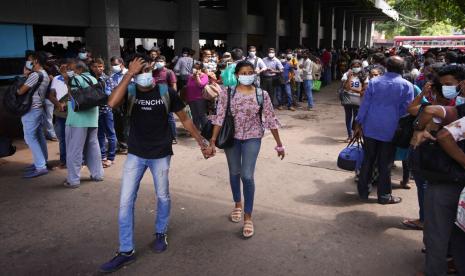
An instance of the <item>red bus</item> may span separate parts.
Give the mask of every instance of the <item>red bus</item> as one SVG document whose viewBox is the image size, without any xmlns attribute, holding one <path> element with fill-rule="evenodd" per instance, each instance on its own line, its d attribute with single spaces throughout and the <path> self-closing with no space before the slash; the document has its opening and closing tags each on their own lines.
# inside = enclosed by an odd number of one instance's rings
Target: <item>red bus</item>
<svg viewBox="0 0 465 276">
<path fill-rule="evenodd" d="M 426 50 L 430 48 L 453 48 L 465 50 L 465 35 L 452 35 L 450 36 L 398 36 L 394 37 L 394 46 L 398 47 L 403 46 L 409 46 L 419 48 Z"/>
</svg>

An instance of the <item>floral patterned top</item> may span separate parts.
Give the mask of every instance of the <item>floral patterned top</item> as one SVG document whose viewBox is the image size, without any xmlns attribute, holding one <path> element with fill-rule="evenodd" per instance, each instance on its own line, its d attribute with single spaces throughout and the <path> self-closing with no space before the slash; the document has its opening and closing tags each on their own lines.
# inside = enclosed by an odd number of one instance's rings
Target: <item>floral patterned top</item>
<svg viewBox="0 0 465 276">
<path fill-rule="evenodd" d="M 255 138 L 262 138 L 264 134 L 264 129 L 276 129 L 281 126 L 274 112 L 271 100 L 267 92 L 263 90 L 263 112 L 262 110 L 263 120 L 261 124 L 259 114 L 260 107 L 257 101 L 257 97 L 255 93 L 248 95 L 236 91 L 231 97 L 231 111 L 234 118 L 235 128 L 235 139 L 244 140 Z M 212 117 L 212 124 L 219 126 L 222 126 L 227 110 L 226 111 L 228 98 L 227 93 L 227 89 L 222 89 L 218 98 L 217 111 L 217 115 Z"/>
</svg>

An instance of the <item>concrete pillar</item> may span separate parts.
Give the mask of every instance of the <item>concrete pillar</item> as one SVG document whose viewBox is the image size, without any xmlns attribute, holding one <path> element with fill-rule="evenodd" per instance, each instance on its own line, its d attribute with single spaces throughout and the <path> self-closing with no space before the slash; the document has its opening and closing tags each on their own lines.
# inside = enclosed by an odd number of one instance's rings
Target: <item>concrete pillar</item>
<svg viewBox="0 0 465 276">
<path fill-rule="evenodd" d="M 308 35 L 309 45 L 305 45 L 312 49 L 316 49 L 319 48 L 319 41 L 320 19 L 320 2 L 318 1 L 313 1 L 312 4 L 311 17 L 307 26 L 308 26 Z"/>
<path fill-rule="evenodd" d="M 345 22 L 345 11 L 342 9 L 335 9 L 335 14 L 334 18 L 335 18 L 334 22 L 336 31 L 336 39 L 333 46 L 336 48 L 343 48 L 346 35 Z"/>
<path fill-rule="evenodd" d="M 90 26 L 86 31 L 86 45 L 92 52 L 94 57 L 102 57 L 106 63 L 106 67 L 110 68 L 110 58 L 113 56 L 120 56 L 120 40 L 119 17 L 119 6 L 118 1 L 106 0 L 95 0 L 89 1 L 90 5 L 89 13 L 90 21 Z"/>
<path fill-rule="evenodd" d="M 333 15 L 334 9 L 330 7 L 325 7 L 323 6 L 321 10 L 321 25 L 323 28 L 323 38 L 322 38 L 320 43 L 320 47 L 323 47 L 329 49 L 332 47 L 333 43 Z"/>
<path fill-rule="evenodd" d="M 363 18 L 361 21 L 361 25 L 360 29 L 361 29 L 360 43 L 360 47 L 364 47 L 366 44 L 367 25 L 367 20 Z"/>
<path fill-rule="evenodd" d="M 199 50 L 199 1 L 183 0 L 177 0 L 178 10 L 178 25 L 177 30 L 175 34 L 175 44 L 176 54 L 180 55 L 183 47 L 187 47 L 193 49 L 196 53 L 195 57 L 198 58 Z"/>
<path fill-rule="evenodd" d="M 247 49 L 247 24 L 248 26 L 247 17 L 247 0 L 228 0 L 227 5 L 228 9 L 229 23 L 229 32 L 227 36 L 227 43 L 229 47 L 241 47 L 245 52 Z"/>
<path fill-rule="evenodd" d="M 367 38 L 366 43 L 370 48 L 372 45 L 372 35 L 373 27 L 373 23 L 372 21 L 368 21 L 367 28 Z"/>
<path fill-rule="evenodd" d="M 353 31 L 353 47 L 355 48 L 360 47 L 360 33 L 361 19 L 359 16 L 355 16 L 354 18 Z"/>
<path fill-rule="evenodd" d="M 271 48 L 275 48 L 277 52 L 279 48 L 279 40 L 278 25 L 280 18 L 280 9 L 279 0 L 268 0 L 264 6 L 264 10 L 265 36 L 264 50 Z"/>
<path fill-rule="evenodd" d="M 303 7 L 303 0 L 290 0 L 289 5 L 291 10 L 290 17 L 290 47 L 292 48 L 296 48 L 300 45 L 302 45 L 302 29 Z"/>
<path fill-rule="evenodd" d="M 354 16 L 346 12 L 345 19 L 345 25 L 346 37 L 345 39 L 344 46 L 348 48 L 351 48 L 353 44 L 353 30 Z"/>
</svg>

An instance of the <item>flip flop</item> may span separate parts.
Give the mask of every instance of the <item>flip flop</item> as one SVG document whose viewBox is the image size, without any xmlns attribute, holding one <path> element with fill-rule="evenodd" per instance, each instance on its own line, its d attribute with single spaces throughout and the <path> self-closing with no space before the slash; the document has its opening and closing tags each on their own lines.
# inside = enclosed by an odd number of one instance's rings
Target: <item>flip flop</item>
<svg viewBox="0 0 465 276">
<path fill-rule="evenodd" d="M 413 230 L 423 230 L 423 226 L 416 223 L 415 222 L 419 220 L 413 220 L 407 219 L 403 221 L 402 220 L 402 224 L 406 227 Z"/>
</svg>

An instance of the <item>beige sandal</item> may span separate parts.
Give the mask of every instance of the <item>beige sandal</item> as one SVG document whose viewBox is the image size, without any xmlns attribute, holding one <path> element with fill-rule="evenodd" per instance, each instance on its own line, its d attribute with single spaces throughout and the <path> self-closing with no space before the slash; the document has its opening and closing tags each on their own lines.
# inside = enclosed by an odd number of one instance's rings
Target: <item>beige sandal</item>
<svg viewBox="0 0 465 276">
<path fill-rule="evenodd" d="M 103 168 L 108 168 L 112 166 L 114 162 L 110 160 L 103 160 L 102 162 Z"/>
<path fill-rule="evenodd" d="M 243 235 L 245 238 L 249 238 L 253 236 L 254 234 L 254 226 L 252 221 L 250 220 L 245 220 L 244 223 L 243 231 Z"/>
<path fill-rule="evenodd" d="M 234 208 L 230 215 L 230 220 L 235 223 L 239 223 L 241 221 L 242 217 L 242 209 L 240 208 Z"/>
</svg>

